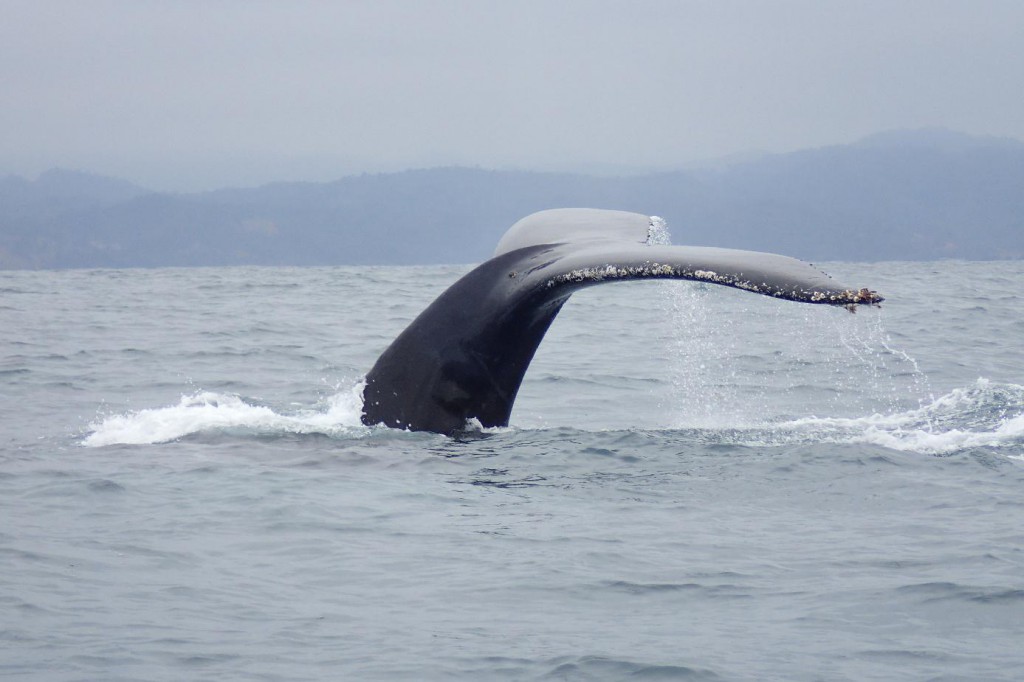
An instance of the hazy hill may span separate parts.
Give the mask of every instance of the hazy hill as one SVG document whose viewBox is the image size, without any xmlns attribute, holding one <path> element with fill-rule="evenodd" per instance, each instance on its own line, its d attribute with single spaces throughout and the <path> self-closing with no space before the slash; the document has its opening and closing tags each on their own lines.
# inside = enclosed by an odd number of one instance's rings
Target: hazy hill
<svg viewBox="0 0 1024 682">
<path fill-rule="evenodd" d="M 958 258 L 981 259 L 1024 257 L 1024 144 L 1016 141 L 972 137 L 945 132 L 882 134 L 848 146 L 824 148 L 765 158 L 717 173 L 669 174 L 649 178 L 660 207 L 681 228 L 693 227 L 692 236 L 675 229 L 677 240 L 705 241 L 711 235 L 717 245 L 764 250 L 773 249 L 813 259 L 861 260 Z"/>
<path fill-rule="evenodd" d="M 126 181 L 88 173 L 58 169 L 52 169 L 42 174 L 34 181 L 15 176 L 0 178 L 0 268 L 51 267 L 66 267 L 68 251 L 75 239 L 83 236 L 79 227 L 84 216 L 113 207 L 151 192 Z M 100 261 L 92 259 L 98 265 Z"/>
<path fill-rule="evenodd" d="M 658 214 L 668 219 L 676 242 L 778 251 L 811 260 L 956 259 L 1024 258 L 1024 144 L 1014 140 L 976 137 L 945 131 L 881 133 L 855 144 L 768 156 L 730 165 L 618 178 L 581 175 L 445 168 L 348 177 L 331 183 L 282 183 L 253 188 L 180 195 L 152 193 L 123 181 L 67 171 L 50 171 L 34 181 L 17 178 L 0 179 L 0 267 L 15 268 L 251 264 L 458 263 L 485 260 L 508 225 L 532 211 L 559 206 L 595 206 Z"/>
</svg>

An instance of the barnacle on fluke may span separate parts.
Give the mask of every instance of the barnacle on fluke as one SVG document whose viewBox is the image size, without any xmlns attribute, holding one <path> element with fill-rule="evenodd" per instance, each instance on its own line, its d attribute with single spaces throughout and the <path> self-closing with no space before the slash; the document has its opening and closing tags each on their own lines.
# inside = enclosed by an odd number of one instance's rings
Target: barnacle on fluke
<svg viewBox="0 0 1024 682">
<path fill-rule="evenodd" d="M 837 293 L 815 292 L 811 294 L 811 301 L 829 303 L 840 305 L 851 304 L 860 304 L 877 305 L 885 299 L 874 291 L 864 288 L 857 290 L 849 289 Z"/>
<path fill-rule="evenodd" d="M 669 245 L 663 220 L 633 213 L 592 209 L 557 209 L 533 214 L 514 224 L 499 242 L 494 257 L 464 276 L 439 297 L 385 350 L 365 378 L 363 422 L 367 424 L 447 433 L 460 432 L 471 418 L 484 427 L 506 426 L 522 378 L 547 329 L 567 299 L 578 289 L 611 281 L 647 279 L 684 279 L 718 284 L 787 300 L 850 307 L 878 304 L 883 298 L 873 291 L 840 286 L 809 264 L 781 255 L 716 248 Z"/>
<path fill-rule="evenodd" d="M 596 283 L 612 280 L 635 279 L 657 279 L 661 278 L 684 279 L 719 284 L 774 297 L 845 306 L 863 304 L 878 306 L 885 299 L 870 289 L 821 290 L 809 289 L 804 291 L 805 299 L 790 288 L 780 287 L 767 281 L 755 282 L 743 279 L 741 273 L 720 274 L 714 270 L 682 268 L 654 262 L 637 265 L 622 266 L 611 264 L 577 269 L 558 274 L 546 282 L 546 289 L 569 283 Z"/>
</svg>

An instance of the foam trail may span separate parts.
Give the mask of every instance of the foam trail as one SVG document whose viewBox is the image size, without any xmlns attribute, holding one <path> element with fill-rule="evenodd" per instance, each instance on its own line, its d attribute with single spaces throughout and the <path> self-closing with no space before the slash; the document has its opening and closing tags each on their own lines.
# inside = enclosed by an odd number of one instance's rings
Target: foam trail
<svg viewBox="0 0 1024 682">
<path fill-rule="evenodd" d="M 146 409 L 119 415 L 113 415 L 89 426 L 92 432 L 81 441 L 83 446 L 96 447 L 118 444 L 151 444 L 168 442 L 196 433 L 233 429 L 261 435 L 318 433 L 330 435 L 347 436 L 367 431 L 360 422 L 362 383 L 347 391 L 339 392 L 326 400 L 326 409 L 305 411 L 294 415 L 282 415 L 265 406 L 249 404 L 237 396 L 205 391 L 182 396 L 178 404 L 168 407 Z"/>
</svg>

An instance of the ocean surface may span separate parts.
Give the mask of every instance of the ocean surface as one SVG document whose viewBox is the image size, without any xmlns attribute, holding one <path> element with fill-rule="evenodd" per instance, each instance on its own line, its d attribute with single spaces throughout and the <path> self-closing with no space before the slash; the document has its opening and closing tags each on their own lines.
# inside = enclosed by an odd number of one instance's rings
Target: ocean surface
<svg viewBox="0 0 1024 682">
<path fill-rule="evenodd" d="M 881 309 L 845 310 L 780 301 L 720 287 L 673 282 L 611 283 L 575 295 L 551 329 L 523 384 L 510 427 L 450 438 L 360 425 L 360 379 L 392 338 L 466 267 L 241 268 L 0 272 L 0 678 L 7 680 L 1006 680 L 1024 677 L 1024 262 L 951 262 L 824 265 L 840 282 L 877 289 L 888 298 Z"/>
</svg>

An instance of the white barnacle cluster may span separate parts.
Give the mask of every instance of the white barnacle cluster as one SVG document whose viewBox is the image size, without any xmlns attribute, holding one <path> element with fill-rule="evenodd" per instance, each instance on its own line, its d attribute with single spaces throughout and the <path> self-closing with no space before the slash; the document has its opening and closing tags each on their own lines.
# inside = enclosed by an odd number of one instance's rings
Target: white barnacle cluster
<svg viewBox="0 0 1024 682">
<path fill-rule="evenodd" d="M 600 281 L 612 275 L 613 266 L 608 266 L 604 268 L 582 268 L 563 273 L 549 280 L 547 286 L 550 287 L 559 284 L 572 282 L 595 281 Z"/>
<path fill-rule="evenodd" d="M 596 282 L 607 280 L 671 276 L 675 274 L 675 270 L 671 265 L 654 263 L 640 266 L 618 266 L 610 264 L 603 266 L 577 269 L 558 275 L 549 280 L 546 285 L 549 288 L 563 283 L 591 281 Z"/>
<path fill-rule="evenodd" d="M 676 273 L 672 265 L 653 263 L 649 269 L 652 276 L 671 276 Z"/>
<path fill-rule="evenodd" d="M 735 286 L 743 288 L 745 283 L 736 280 L 733 276 L 720 274 L 715 271 L 709 270 L 695 270 L 693 276 L 697 279 L 704 281 L 720 284 Z"/>
<path fill-rule="evenodd" d="M 721 274 L 711 270 L 695 270 L 692 274 L 693 278 L 703 281 L 730 286 L 744 290 L 758 293 L 762 293 L 768 290 L 767 284 L 763 283 L 759 285 L 751 281 L 739 279 L 735 275 Z"/>
<path fill-rule="evenodd" d="M 838 293 L 815 292 L 811 294 L 810 300 L 813 302 L 827 302 L 835 304 L 852 304 L 862 302 L 870 302 L 870 299 L 864 297 L 860 292 L 853 290 L 845 290 Z"/>
<path fill-rule="evenodd" d="M 608 278 L 618 278 L 620 275 L 620 270 L 617 266 L 611 265 L 607 265 L 601 274 L 601 279 Z"/>
<path fill-rule="evenodd" d="M 760 293 L 765 290 L 763 285 L 760 286 L 754 283 L 748 281 L 736 280 L 731 285 L 735 287 L 743 290 Z"/>
<path fill-rule="evenodd" d="M 842 305 L 852 312 L 855 312 L 857 304 L 865 304 L 878 307 L 884 299 L 874 291 L 865 288 L 858 290 L 848 289 L 837 293 L 815 292 L 811 293 L 809 300 L 812 302 L 824 302 L 836 305 Z"/>
</svg>

